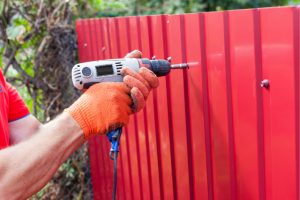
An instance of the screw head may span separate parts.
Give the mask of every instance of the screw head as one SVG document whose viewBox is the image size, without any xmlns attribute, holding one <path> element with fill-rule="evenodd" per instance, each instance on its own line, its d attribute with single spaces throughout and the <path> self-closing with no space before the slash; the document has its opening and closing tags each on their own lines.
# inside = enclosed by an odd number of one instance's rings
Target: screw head
<svg viewBox="0 0 300 200">
<path fill-rule="evenodd" d="M 270 84 L 268 79 L 264 79 L 263 81 L 262 79 L 260 86 L 268 89 L 270 85 Z"/>
</svg>

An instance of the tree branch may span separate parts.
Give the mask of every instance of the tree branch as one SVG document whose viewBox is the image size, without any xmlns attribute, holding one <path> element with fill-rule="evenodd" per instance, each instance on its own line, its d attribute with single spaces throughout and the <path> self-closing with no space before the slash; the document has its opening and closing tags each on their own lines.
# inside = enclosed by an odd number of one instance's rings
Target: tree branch
<svg viewBox="0 0 300 200">
<path fill-rule="evenodd" d="M 22 68 L 20 64 L 16 61 L 16 60 L 14 56 L 11 62 L 12 65 L 15 70 L 23 77 L 24 77 L 26 83 L 34 83 L 33 78 L 28 75 Z"/>
<path fill-rule="evenodd" d="M 15 56 L 17 49 L 16 49 L 14 50 L 13 50 L 9 56 L 8 60 L 5 66 L 3 72 L 5 76 L 9 67 L 12 63 L 14 58 L 15 58 Z"/>
</svg>

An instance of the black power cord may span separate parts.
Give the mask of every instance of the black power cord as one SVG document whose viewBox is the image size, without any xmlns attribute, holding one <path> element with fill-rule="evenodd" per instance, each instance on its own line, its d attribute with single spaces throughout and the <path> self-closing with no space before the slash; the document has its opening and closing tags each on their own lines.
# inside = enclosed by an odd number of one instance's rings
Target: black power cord
<svg viewBox="0 0 300 200">
<path fill-rule="evenodd" d="M 109 155 L 110 159 L 114 161 L 113 184 L 112 200 L 116 200 L 116 196 L 117 182 L 117 159 L 119 150 L 118 150 L 120 139 L 121 134 L 122 132 L 122 128 L 120 128 L 116 130 L 111 132 L 107 135 L 111 143 L 111 147 Z"/>
<path fill-rule="evenodd" d="M 115 200 L 116 199 L 116 195 L 117 181 L 117 158 L 118 154 L 116 151 L 114 154 L 114 172 L 113 183 L 113 187 L 112 200 Z"/>
</svg>

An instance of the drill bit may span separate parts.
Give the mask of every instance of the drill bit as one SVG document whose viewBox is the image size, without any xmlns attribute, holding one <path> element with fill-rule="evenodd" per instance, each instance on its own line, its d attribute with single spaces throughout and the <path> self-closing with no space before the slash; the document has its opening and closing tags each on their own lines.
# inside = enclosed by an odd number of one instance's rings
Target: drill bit
<svg viewBox="0 0 300 200">
<path fill-rule="evenodd" d="M 187 63 L 182 63 L 178 64 L 175 64 L 171 65 L 171 69 L 181 69 L 188 68 L 189 67 Z"/>
</svg>

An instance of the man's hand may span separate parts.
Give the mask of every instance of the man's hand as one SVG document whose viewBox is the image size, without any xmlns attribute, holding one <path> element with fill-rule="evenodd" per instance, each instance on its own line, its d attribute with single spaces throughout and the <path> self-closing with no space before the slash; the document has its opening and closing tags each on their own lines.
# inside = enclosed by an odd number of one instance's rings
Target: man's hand
<svg viewBox="0 0 300 200">
<path fill-rule="evenodd" d="M 140 69 L 139 74 L 125 67 L 122 71 L 124 78 L 124 83 L 99 83 L 92 86 L 82 94 L 82 96 L 72 105 L 66 110 L 75 120 L 83 130 L 85 138 L 99 133 L 101 134 L 105 134 L 112 130 L 128 124 L 129 120 L 129 115 L 132 114 L 132 111 L 136 112 L 140 110 L 145 106 L 145 102 L 151 90 L 152 89 L 158 86 L 158 79 L 154 73 L 144 67 Z M 127 55 L 126 57 L 137 58 L 141 57 L 141 52 L 135 50 Z"/>
<path fill-rule="evenodd" d="M 130 69 L 126 67 L 122 69 L 122 72 L 124 76 L 123 82 L 129 87 L 131 88 L 130 94 L 133 101 L 133 112 L 137 112 L 144 108 L 148 96 L 152 89 L 156 88 L 159 84 L 158 79 L 155 74 L 151 71 L 144 67 L 140 68 L 139 73 L 137 73 Z"/>
<path fill-rule="evenodd" d="M 152 89 L 158 87 L 159 83 L 158 77 L 151 71 L 149 69 L 145 68 L 144 67 L 140 68 L 138 73 L 126 67 L 124 67 L 121 72 L 124 76 L 123 82 L 129 87 L 131 88 L 130 94 L 133 101 L 133 106 L 132 108 L 134 112 L 137 112 L 144 108 L 148 96 Z M 126 58 L 142 58 L 142 54 L 139 50 L 135 50 L 130 53 L 126 55 Z"/>
<path fill-rule="evenodd" d="M 129 116 L 132 112 L 130 107 L 132 103 L 129 95 L 130 89 L 123 83 L 99 83 L 92 86 L 85 92 L 81 96 L 77 101 L 65 111 L 70 114 L 80 126 L 84 133 L 85 138 L 98 133 L 102 134 L 106 134 L 110 131 L 127 124 L 129 120 Z"/>
</svg>

